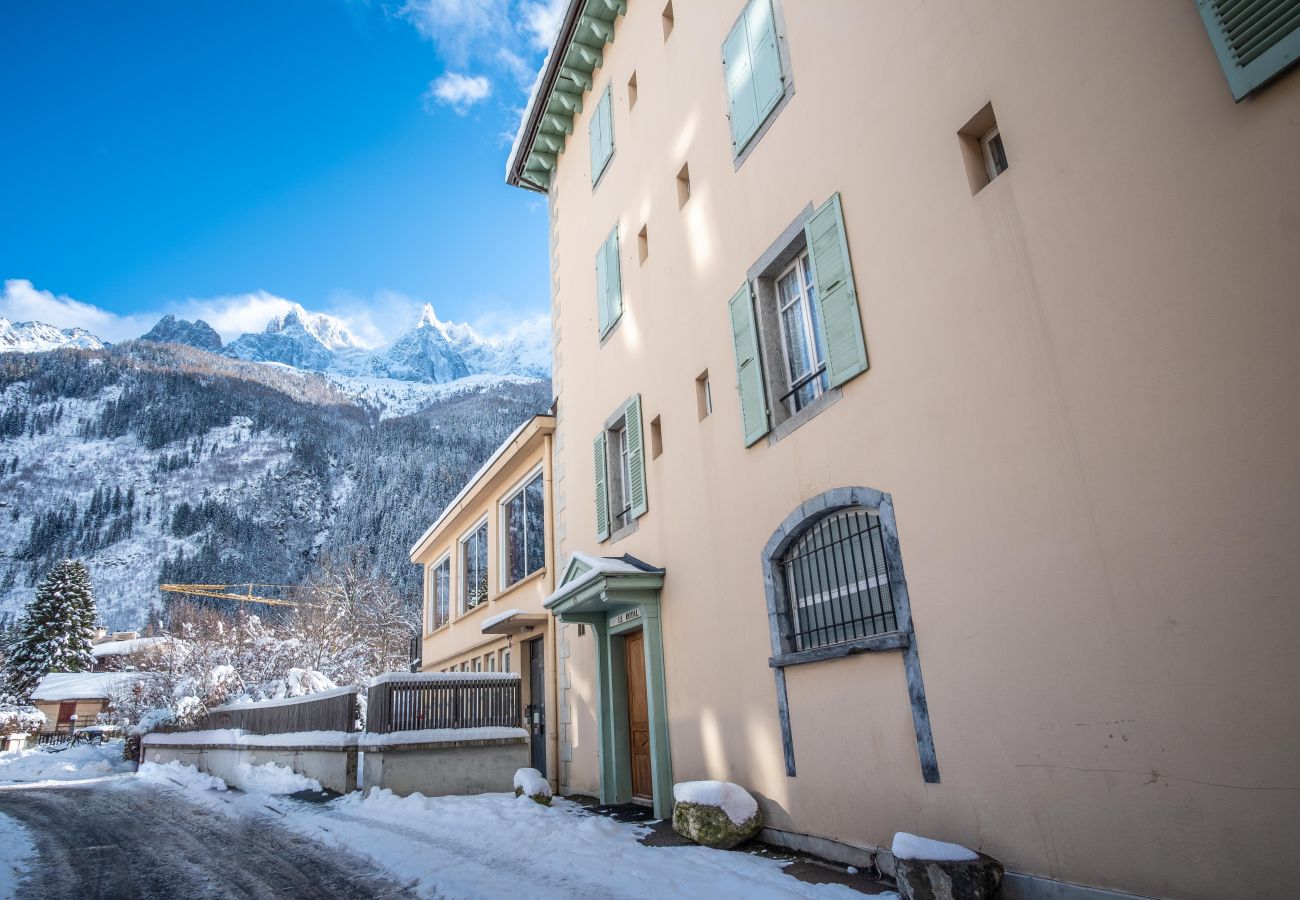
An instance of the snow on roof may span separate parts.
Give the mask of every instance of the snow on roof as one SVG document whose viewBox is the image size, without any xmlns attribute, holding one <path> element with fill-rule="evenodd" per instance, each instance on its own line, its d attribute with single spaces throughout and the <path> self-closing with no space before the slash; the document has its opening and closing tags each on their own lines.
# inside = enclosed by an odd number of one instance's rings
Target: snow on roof
<svg viewBox="0 0 1300 900">
<path fill-rule="evenodd" d="M 474 475 L 470 477 L 457 495 L 451 500 L 431 526 L 426 530 L 410 549 L 408 556 L 413 557 L 419 549 L 452 514 L 463 500 L 469 495 L 478 483 L 497 461 L 502 458 L 510 447 L 536 419 L 547 417 L 543 414 L 533 416 L 526 420 L 508 436 Z"/>
<path fill-rule="evenodd" d="M 525 611 L 518 609 L 510 609 L 493 616 L 482 622 L 481 629 L 485 630 L 490 627 L 505 621 L 517 615 L 525 615 Z"/>
<path fill-rule="evenodd" d="M 628 556 L 617 557 L 594 556 L 573 550 L 565 567 L 565 572 L 576 562 L 581 562 L 589 569 L 576 578 L 563 584 L 543 601 L 543 606 L 547 608 L 588 583 L 598 578 L 610 575 L 629 574 L 662 573 L 663 570 L 639 562 Z"/>
<path fill-rule="evenodd" d="M 169 640 L 165 637 L 149 637 L 115 641 L 106 641 L 92 646 L 92 655 L 96 658 L 101 658 L 107 656 L 125 655 L 135 653 L 154 645 Z"/>
<path fill-rule="evenodd" d="M 51 673 L 44 676 L 32 692 L 32 699 L 39 701 L 59 701 L 83 699 L 107 699 L 113 691 L 137 679 L 139 674 L 115 672 L 106 673 Z"/>
<path fill-rule="evenodd" d="M 256 701 L 248 697 L 218 706 L 209 708 L 208 712 L 227 711 L 241 709 L 247 709 L 251 707 L 264 708 L 276 706 L 290 706 L 357 692 L 357 688 L 354 685 L 312 692 L 300 696 Z"/>
</svg>

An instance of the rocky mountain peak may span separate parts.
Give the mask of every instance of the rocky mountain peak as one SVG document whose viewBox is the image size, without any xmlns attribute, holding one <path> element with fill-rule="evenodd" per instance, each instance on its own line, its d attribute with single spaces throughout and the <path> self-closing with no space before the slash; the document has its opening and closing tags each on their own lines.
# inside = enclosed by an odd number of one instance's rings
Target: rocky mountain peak
<svg viewBox="0 0 1300 900">
<path fill-rule="evenodd" d="M 207 323 L 201 319 L 190 321 L 178 318 L 170 313 L 162 317 L 149 332 L 142 336 L 140 340 L 162 343 L 174 343 L 183 344 L 211 352 L 219 352 L 223 345 L 220 335 Z"/>
</svg>

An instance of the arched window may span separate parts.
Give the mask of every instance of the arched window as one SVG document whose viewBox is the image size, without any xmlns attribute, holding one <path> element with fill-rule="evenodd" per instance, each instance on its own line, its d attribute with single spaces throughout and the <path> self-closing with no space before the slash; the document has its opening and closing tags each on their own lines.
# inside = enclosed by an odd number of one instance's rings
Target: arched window
<svg viewBox="0 0 1300 900">
<path fill-rule="evenodd" d="M 898 630 L 899 626 L 887 569 L 881 520 L 877 512 L 864 507 L 849 507 L 813 522 L 791 543 L 778 562 L 786 596 L 785 623 L 789 648 L 796 652 L 860 639 Z"/>
</svg>

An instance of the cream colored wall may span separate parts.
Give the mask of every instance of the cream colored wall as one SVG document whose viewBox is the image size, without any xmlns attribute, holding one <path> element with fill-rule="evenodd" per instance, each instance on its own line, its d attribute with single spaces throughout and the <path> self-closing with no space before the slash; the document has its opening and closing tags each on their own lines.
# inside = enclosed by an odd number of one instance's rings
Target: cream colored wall
<svg viewBox="0 0 1300 900">
<path fill-rule="evenodd" d="M 539 631 L 510 637 L 482 634 L 482 622 L 513 608 L 528 613 L 544 613 L 542 602 L 554 589 L 556 562 L 552 537 L 554 533 L 552 419 L 540 416 L 490 468 L 460 505 L 460 509 L 424 540 L 412 560 L 424 568 L 422 671 L 433 672 L 456 668 L 465 662 L 472 671 L 473 662 L 492 652 L 501 665 L 501 650 L 510 647 L 510 671 L 522 675 L 522 703 L 533 703 L 523 643 L 538 636 L 545 636 L 545 707 L 548 712 L 547 777 L 557 784 L 559 711 L 556 674 L 555 623 L 549 620 Z M 507 587 L 502 577 L 503 527 L 500 504 L 540 468 L 543 475 L 545 498 L 544 531 L 547 536 L 544 568 Z M 488 523 L 489 585 L 488 601 L 463 614 L 460 608 L 460 577 L 459 542 L 486 516 Z M 429 632 L 431 595 L 430 568 L 451 554 L 452 591 L 450 623 L 436 630 Z"/>
<path fill-rule="evenodd" d="M 98 700 L 83 700 L 76 700 L 77 728 L 83 727 L 95 724 L 100 713 L 105 711 L 107 707 L 106 701 Z M 59 724 L 58 718 L 60 702 L 52 701 L 50 702 L 37 702 L 33 704 L 45 715 L 48 721 L 42 730 L 51 732 L 56 730 Z"/>
<path fill-rule="evenodd" d="M 595 95 L 613 83 L 615 154 L 596 191 L 590 184 L 586 104 L 561 159 L 552 196 L 558 490 L 564 495 L 560 550 L 632 555 L 668 569 L 662 601 L 674 779 L 734 779 L 760 794 L 772 825 L 878 846 L 903 829 L 981 847 L 1015 870 L 1157 896 L 1259 895 L 1300 875 L 1290 844 L 1300 822 L 1293 772 L 1300 736 L 1294 701 L 1300 540 L 1294 527 L 1300 369 L 1300 75 L 1293 71 L 1248 101 L 1234 105 L 1193 2 L 882 4 L 844 0 L 783 4 L 796 93 L 738 172 L 730 154 L 719 46 L 744 2 L 677 3 L 672 37 L 662 40 L 659 3 L 632 2 L 595 77 Z M 806 497 L 855 483 L 892 493 L 943 783 L 922 784 L 899 655 L 866 655 L 787 670 L 798 778 L 784 776 L 758 553 L 772 531 Z M 820 202 L 841 191 L 871 370 L 845 386 L 842 400 L 781 442 L 743 449 L 726 303 L 750 266 L 807 204 Z M 636 533 L 612 546 L 594 541 L 591 442 L 608 414 L 639 391 L 646 421 L 662 416 L 664 456 L 647 463 L 649 510 Z M 596 787 L 592 640 L 567 627 L 574 788 Z M 972 198 L 956 131 L 992 99 L 1012 168 Z M 593 257 L 613 222 L 620 223 L 625 317 L 602 349 L 597 340 Z M 709 370 L 715 414 L 697 422 L 693 379 Z M 679 211 L 674 175 L 689 162 L 693 197 Z M 649 258 L 638 264 L 635 235 L 648 224 Z M 629 114 L 626 83 L 635 69 L 640 99 Z"/>
</svg>

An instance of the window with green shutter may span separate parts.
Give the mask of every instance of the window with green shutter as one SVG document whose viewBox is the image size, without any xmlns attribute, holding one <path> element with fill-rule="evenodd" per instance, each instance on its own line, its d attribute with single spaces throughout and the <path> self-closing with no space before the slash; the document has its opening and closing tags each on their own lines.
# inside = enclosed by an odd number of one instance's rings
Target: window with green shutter
<svg viewBox="0 0 1300 900">
<path fill-rule="evenodd" d="M 728 301 L 745 446 L 750 446 L 766 435 L 777 442 L 840 398 L 837 388 L 868 369 L 868 361 L 840 199 L 837 193 L 819 207 L 807 206 L 750 269 L 746 284 Z"/>
<path fill-rule="evenodd" d="M 614 145 L 613 140 L 611 102 L 611 89 L 608 84 L 592 115 L 589 125 L 589 132 L 592 180 L 593 187 L 599 180 L 612 157 Z"/>
<path fill-rule="evenodd" d="M 630 398 L 609 420 L 595 439 L 593 447 L 597 537 L 598 541 L 621 537 L 648 509 L 641 396 L 637 394 Z"/>
<path fill-rule="evenodd" d="M 723 66 L 729 102 L 733 149 L 734 154 L 741 154 L 785 94 L 786 80 L 780 53 L 772 0 L 751 0 L 723 44 Z"/>
<path fill-rule="evenodd" d="M 596 281 L 599 335 L 603 339 L 622 315 L 621 272 L 619 249 L 618 229 L 616 225 L 598 250 L 596 257 Z"/>
<path fill-rule="evenodd" d="M 1294 64 L 1300 56 L 1300 0 L 1196 0 L 1235 101 L 1240 101 Z"/>
</svg>

